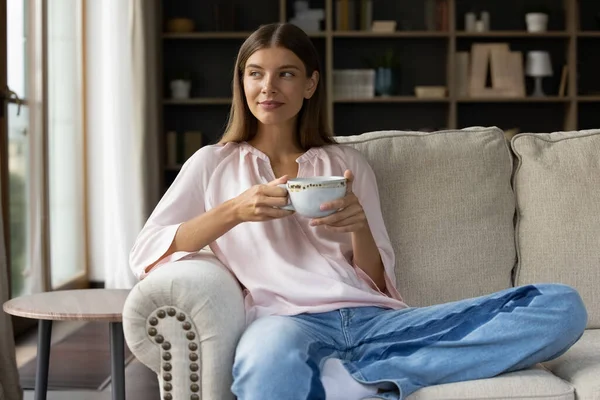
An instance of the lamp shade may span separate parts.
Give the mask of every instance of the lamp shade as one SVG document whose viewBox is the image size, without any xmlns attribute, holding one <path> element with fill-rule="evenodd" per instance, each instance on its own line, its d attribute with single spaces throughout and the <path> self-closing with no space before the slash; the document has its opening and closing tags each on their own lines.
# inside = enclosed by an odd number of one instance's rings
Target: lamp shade
<svg viewBox="0 0 600 400">
<path fill-rule="evenodd" d="M 526 75 L 532 77 L 547 77 L 553 75 L 553 71 L 549 53 L 546 51 L 531 51 L 527 53 Z"/>
</svg>

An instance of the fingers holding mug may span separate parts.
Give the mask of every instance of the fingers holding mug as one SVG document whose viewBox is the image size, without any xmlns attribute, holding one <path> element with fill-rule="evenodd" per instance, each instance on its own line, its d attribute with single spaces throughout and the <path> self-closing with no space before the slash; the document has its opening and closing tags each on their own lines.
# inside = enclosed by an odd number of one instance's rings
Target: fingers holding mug
<svg viewBox="0 0 600 400">
<path fill-rule="evenodd" d="M 291 200 L 289 194 L 288 187 L 287 189 L 287 184 L 278 184 L 277 186 L 286 190 L 286 204 L 284 205 L 278 205 L 277 207 L 283 210 L 294 211 L 296 211 L 291 203 Z"/>
</svg>

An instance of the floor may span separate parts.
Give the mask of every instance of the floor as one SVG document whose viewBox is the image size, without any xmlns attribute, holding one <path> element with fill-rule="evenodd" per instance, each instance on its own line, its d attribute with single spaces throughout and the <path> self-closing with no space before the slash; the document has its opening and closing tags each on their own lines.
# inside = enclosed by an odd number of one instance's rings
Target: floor
<svg viewBox="0 0 600 400">
<path fill-rule="evenodd" d="M 137 360 L 133 360 L 126 368 L 125 374 L 126 390 L 126 396 L 127 400 L 158 400 L 160 399 L 157 379 L 152 371 L 151 371 Z M 111 388 L 109 384 L 103 391 L 83 391 L 79 390 L 57 391 L 48 391 L 47 400 L 111 400 Z M 37 351 L 37 334 L 36 330 L 32 330 L 18 339 L 16 346 L 16 356 L 18 367 L 35 358 Z M 69 321 L 54 321 L 52 329 L 52 343 L 56 343 L 73 332 L 82 327 L 85 322 Z M 34 392 L 27 389 L 24 393 L 24 400 L 34 400 Z"/>
</svg>

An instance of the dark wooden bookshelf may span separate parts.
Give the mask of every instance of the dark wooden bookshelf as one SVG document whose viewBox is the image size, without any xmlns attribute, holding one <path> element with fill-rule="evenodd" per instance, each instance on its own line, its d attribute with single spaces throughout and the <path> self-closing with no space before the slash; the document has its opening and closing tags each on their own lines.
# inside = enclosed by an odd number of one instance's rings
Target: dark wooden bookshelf
<svg viewBox="0 0 600 400">
<path fill-rule="evenodd" d="M 399 28 L 394 32 L 374 32 L 363 30 L 339 30 L 336 26 L 336 0 L 310 0 L 310 7 L 325 9 L 322 31 L 309 34 L 320 54 L 323 70 L 323 83 L 327 91 L 329 123 L 336 135 L 351 135 L 377 129 L 419 130 L 451 129 L 477 125 L 494 125 L 504 129 L 517 128 L 521 131 L 549 131 L 600 128 L 600 83 L 600 51 L 600 22 L 592 16 L 600 14 L 600 0 L 543 0 L 549 11 L 550 20 L 547 32 L 527 33 L 524 20 L 525 2 L 517 0 L 447 0 L 447 20 L 443 30 L 427 30 L 424 23 L 424 0 L 373 0 L 373 20 L 396 20 Z M 293 0 L 264 0 L 252 3 L 234 0 L 237 10 L 234 30 L 217 30 L 210 8 L 220 1 L 162 0 L 159 14 L 164 26 L 167 19 L 182 16 L 195 20 L 197 31 L 190 33 L 161 33 L 160 54 L 161 132 L 190 130 L 203 132 L 204 144 L 215 143 L 223 132 L 230 107 L 232 70 L 237 52 L 244 39 L 261 24 L 288 21 L 292 14 Z M 550 52 L 553 64 L 554 76 L 544 79 L 544 89 L 548 96 L 539 98 L 529 96 L 518 98 L 486 97 L 482 98 L 458 96 L 456 86 L 456 52 L 469 50 L 473 43 L 508 42 L 512 50 L 526 52 L 532 50 L 546 50 Z M 332 76 L 335 69 L 368 68 L 365 59 L 384 52 L 387 48 L 393 48 L 401 58 L 401 80 L 398 93 L 393 96 L 361 99 L 347 98 L 334 98 Z M 184 100 L 169 99 L 168 81 L 184 70 L 191 71 L 193 84 L 192 97 Z M 465 32 L 464 13 L 487 10 L 491 15 L 491 29 L 486 32 Z M 413 88 L 419 85 L 447 86 L 447 96 L 443 98 L 417 98 Z M 566 64 L 568 70 L 566 90 L 563 96 L 558 96 L 562 70 Z M 167 185 L 179 168 L 163 163 Z M 531 93 L 533 82 L 525 77 L 527 94 Z"/>
</svg>

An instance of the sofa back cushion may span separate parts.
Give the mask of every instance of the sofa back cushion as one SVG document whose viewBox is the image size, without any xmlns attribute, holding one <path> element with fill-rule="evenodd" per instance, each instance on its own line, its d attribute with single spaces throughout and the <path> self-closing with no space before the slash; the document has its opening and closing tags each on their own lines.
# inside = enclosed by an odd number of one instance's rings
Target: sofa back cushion
<svg viewBox="0 0 600 400">
<path fill-rule="evenodd" d="M 396 255 L 396 275 L 399 290 L 408 305 L 424 306 L 476 296 L 511 287 L 511 271 L 515 264 L 514 225 L 515 203 L 511 185 L 512 161 L 510 152 L 502 131 L 496 128 L 471 128 L 463 130 L 442 131 L 430 133 L 394 131 L 369 132 L 361 135 L 335 138 L 340 142 L 352 146 L 364 154 L 375 172 L 385 221 Z"/>
<path fill-rule="evenodd" d="M 516 285 L 540 282 L 557 282 L 571 285 L 579 291 L 588 309 L 588 328 L 600 328 L 600 129 L 575 132 L 558 132 L 547 134 L 522 134 L 512 139 L 511 146 L 518 159 L 518 165 L 513 179 L 517 202 L 516 240 L 519 260 L 515 278 Z"/>
</svg>

